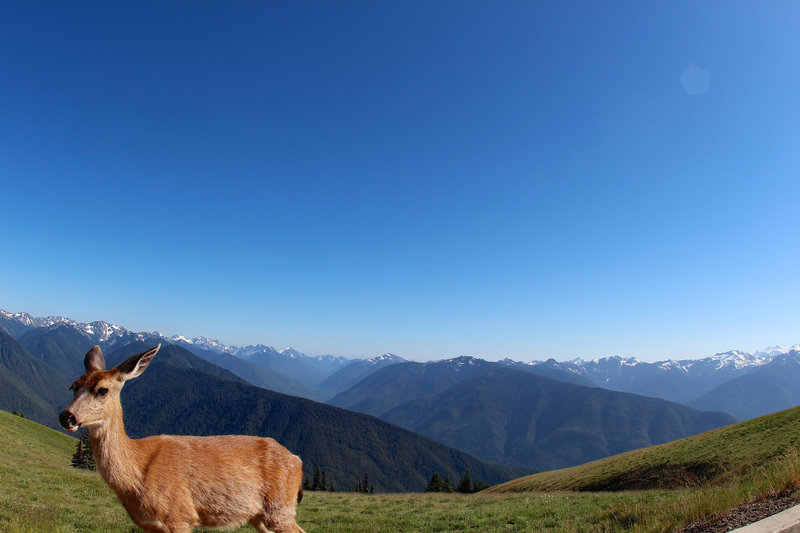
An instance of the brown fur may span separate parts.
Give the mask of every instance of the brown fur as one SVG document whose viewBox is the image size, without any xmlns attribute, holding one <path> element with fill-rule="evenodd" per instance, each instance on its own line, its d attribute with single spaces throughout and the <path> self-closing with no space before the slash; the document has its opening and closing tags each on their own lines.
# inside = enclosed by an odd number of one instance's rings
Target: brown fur
<svg viewBox="0 0 800 533">
<path fill-rule="evenodd" d="M 248 436 L 220 436 L 208 437 L 160 435 L 136 440 L 130 439 L 125 432 L 119 395 L 125 381 L 141 375 L 161 345 L 154 349 L 135 356 L 107 372 L 99 347 L 94 347 L 85 358 L 86 373 L 73 384 L 75 399 L 61 415 L 61 425 L 72 432 L 86 425 L 91 437 L 93 455 L 101 476 L 115 492 L 133 521 L 147 532 L 190 532 L 195 526 L 224 527 L 249 523 L 261 533 L 304 533 L 295 521 L 295 509 L 301 498 L 302 461 L 273 439 Z"/>
</svg>

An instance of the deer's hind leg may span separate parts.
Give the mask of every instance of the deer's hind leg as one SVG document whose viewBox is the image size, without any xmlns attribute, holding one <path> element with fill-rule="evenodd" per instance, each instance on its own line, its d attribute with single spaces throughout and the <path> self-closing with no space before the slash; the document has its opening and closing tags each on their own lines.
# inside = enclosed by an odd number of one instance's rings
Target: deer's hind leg
<svg viewBox="0 0 800 533">
<path fill-rule="evenodd" d="M 303 529 L 299 527 L 295 521 L 295 511 L 293 508 L 286 510 L 276 510 L 264 515 L 256 517 L 248 522 L 260 533 L 305 533 Z"/>
<path fill-rule="evenodd" d="M 147 533 L 191 533 L 193 528 L 191 524 L 185 523 L 171 524 L 167 525 L 157 521 L 153 522 L 146 522 L 137 524 Z"/>
</svg>

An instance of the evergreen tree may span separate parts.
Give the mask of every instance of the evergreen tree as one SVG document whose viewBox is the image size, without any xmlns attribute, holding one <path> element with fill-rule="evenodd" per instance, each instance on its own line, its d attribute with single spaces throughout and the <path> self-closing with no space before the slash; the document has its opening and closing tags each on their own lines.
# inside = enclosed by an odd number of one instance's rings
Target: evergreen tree
<svg viewBox="0 0 800 533">
<path fill-rule="evenodd" d="M 365 474 L 364 480 L 361 484 L 361 490 L 360 492 L 366 493 L 370 493 L 372 488 L 371 489 L 368 474 Z"/>
<path fill-rule="evenodd" d="M 325 471 L 324 467 L 321 471 L 321 485 L 320 490 L 324 491 L 328 490 L 328 485 L 326 469 Z"/>
<path fill-rule="evenodd" d="M 471 479 L 471 475 L 468 469 L 462 476 L 456 490 L 461 493 L 473 493 L 473 484 Z"/>
<path fill-rule="evenodd" d="M 72 457 L 71 466 L 75 468 L 86 468 L 85 454 L 83 448 L 83 443 L 79 439 L 76 445 L 76 450 Z"/>
<path fill-rule="evenodd" d="M 72 467 L 87 469 L 93 471 L 97 469 L 92 455 L 90 439 L 88 432 L 84 432 L 76 445 L 76 451 L 73 455 L 71 463 Z"/>
<path fill-rule="evenodd" d="M 443 490 L 444 484 L 441 477 L 438 473 L 434 473 L 425 490 L 425 492 L 442 492 Z"/>
<path fill-rule="evenodd" d="M 447 476 L 444 481 L 442 489 L 442 492 L 450 493 L 453 492 L 452 482 L 450 480 L 449 476 Z"/>
<path fill-rule="evenodd" d="M 313 486 L 312 484 L 311 490 L 317 491 L 318 490 L 322 490 L 321 487 L 321 483 L 322 477 L 321 470 L 319 466 L 318 465 L 315 469 L 313 481 Z"/>
<path fill-rule="evenodd" d="M 305 476 L 303 481 L 302 488 L 304 491 L 308 491 L 312 490 L 312 486 L 310 480 L 308 476 Z"/>
<path fill-rule="evenodd" d="M 87 430 L 81 437 L 84 443 L 84 447 L 88 469 L 94 471 L 96 470 L 96 466 L 95 461 L 92 454 L 91 442 L 90 437 Z"/>
<path fill-rule="evenodd" d="M 480 481 L 475 481 L 473 485 L 473 492 L 479 492 L 488 488 L 489 486 L 486 482 Z"/>
</svg>

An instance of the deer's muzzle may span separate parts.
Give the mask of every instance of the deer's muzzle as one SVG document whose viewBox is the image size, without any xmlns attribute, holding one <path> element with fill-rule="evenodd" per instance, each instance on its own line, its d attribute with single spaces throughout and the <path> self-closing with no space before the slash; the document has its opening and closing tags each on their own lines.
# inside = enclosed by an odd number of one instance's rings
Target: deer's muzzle
<svg viewBox="0 0 800 533">
<path fill-rule="evenodd" d="M 71 432 L 75 432 L 80 426 L 77 421 L 74 415 L 69 410 L 65 410 L 60 413 L 59 418 L 60 425 L 66 429 Z"/>
</svg>

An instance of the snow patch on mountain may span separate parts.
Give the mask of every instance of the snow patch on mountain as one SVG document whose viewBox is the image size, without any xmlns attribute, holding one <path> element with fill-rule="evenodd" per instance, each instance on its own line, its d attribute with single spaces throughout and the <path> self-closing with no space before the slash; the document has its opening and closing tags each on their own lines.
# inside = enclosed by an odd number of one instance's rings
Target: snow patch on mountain
<svg viewBox="0 0 800 533">
<path fill-rule="evenodd" d="M 757 357 L 762 357 L 772 359 L 779 356 L 784 355 L 792 351 L 800 351 L 800 344 L 796 344 L 791 346 L 773 346 L 767 347 L 761 350 L 756 351 L 753 355 Z"/>
<path fill-rule="evenodd" d="M 386 353 L 381 355 L 375 356 L 364 361 L 364 364 L 371 365 L 378 365 L 387 363 L 391 362 L 394 363 L 398 363 L 407 362 L 407 360 L 401 357 L 391 353 Z"/>
<path fill-rule="evenodd" d="M 226 345 L 218 340 L 200 336 L 201 337 L 190 338 L 180 335 L 176 335 L 169 338 L 174 341 L 194 346 L 199 348 L 220 353 L 233 354 L 238 349 L 235 347 Z"/>
<path fill-rule="evenodd" d="M 476 358 L 471 356 L 460 356 L 452 358 L 442 360 L 438 362 L 449 364 L 457 369 L 460 369 L 466 366 L 474 366 L 482 363 L 486 363 L 485 360 Z"/>
</svg>

